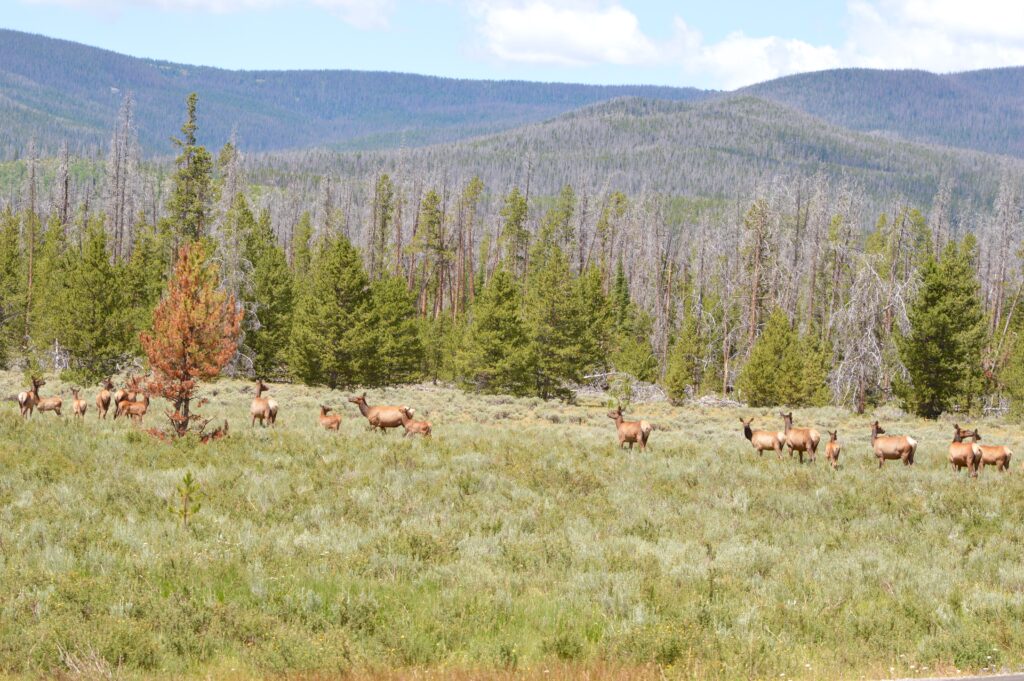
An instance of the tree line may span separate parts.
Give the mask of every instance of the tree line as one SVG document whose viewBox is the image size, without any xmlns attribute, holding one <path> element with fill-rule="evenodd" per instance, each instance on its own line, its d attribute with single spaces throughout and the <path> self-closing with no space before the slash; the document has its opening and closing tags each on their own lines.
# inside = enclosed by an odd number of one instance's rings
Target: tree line
<svg viewBox="0 0 1024 681">
<path fill-rule="evenodd" d="M 231 140 L 216 154 L 197 143 L 197 99 L 188 99 L 173 170 L 146 196 L 128 102 L 114 132 L 104 186 L 93 193 L 59 172 L 46 201 L 30 163 L 23 194 L 0 211 L 0 294 L 5 359 L 90 377 L 104 376 L 140 356 L 139 334 L 148 329 L 181 245 L 202 241 L 224 290 L 244 313 L 233 371 L 327 386 L 380 385 L 426 379 L 453 381 L 473 390 L 568 398 L 574 384 L 624 375 L 662 385 L 674 400 L 706 393 L 734 393 L 752 405 L 849 405 L 859 410 L 894 400 L 923 415 L 1014 405 L 1024 394 L 1024 351 L 1019 310 L 1022 287 L 1019 245 L 1024 234 L 1019 187 L 1007 179 L 991 209 L 957 206 L 945 181 L 926 212 L 900 200 L 865 228 L 862 194 L 820 177 L 768 181 L 754 197 L 709 202 L 564 187 L 554 195 L 531 195 L 529 181 L 496 193 L 478 178 L 438 182 L 381 172 L 365 188 L 320 186 L 315 199 L 282 208 L 279 191 L 247 180 L 241 152 Z"/>
</svg>

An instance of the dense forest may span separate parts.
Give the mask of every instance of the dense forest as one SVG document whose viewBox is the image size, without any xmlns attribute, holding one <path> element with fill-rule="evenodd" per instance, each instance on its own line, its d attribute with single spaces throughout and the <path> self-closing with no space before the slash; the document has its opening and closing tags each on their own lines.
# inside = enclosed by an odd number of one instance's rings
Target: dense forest
<svg viewBox="0 0 1024 681">
<path fill-rule="evenodd" d="M 1006 175 L 988 205 L 956 200 L 956 179 L 944 178 L 926 205 L 898 199 L 881 213 L 865 208 L 878 200 L 857 186 L 826 174 L 771 176 L 745 194 L 710 201 L 563 184 L 555 193 L 539 194 L 529 175 L 512 187 L 491 187 L 482 177 L 434 182 L 429 176 L 381 168 L 360 186 L 320 182 L 305 199 L 253 182 L 240 151 L 229 141 L 214 153 L 198 142 L 199 103 L 190 95 L 171 169 L 158 174 L 141 159 L 129 97 L 122 106 L 101 174 L 79 187 L 68 152 L 46 164 L 29 155 L 19 193 L 4 203 L 0 217 L 0 294 L 5 361 L 94 379 L 140 362 L 140 333 L 147 329 L 180 245 L 200 240 L 218 269 L 221 285 L 244 310 L 240 349 L 231 362 L 231 371 L 327 386 L 380 385 L 424 379 L 452 381 L 474 390 L 570 398 L 573 386 L 589 381 L 608 384 L 626 398 L 634 380 L 661 383 L 675 400 L 703 393 L 734 393 L 751 404 L 848 404 L 858 409 L 895 400 L 928 417 L 945 411 L 1002 408 L 1024 393 L 1020 242 L 1024 233 L 1020 176 Z"/>
</svg>

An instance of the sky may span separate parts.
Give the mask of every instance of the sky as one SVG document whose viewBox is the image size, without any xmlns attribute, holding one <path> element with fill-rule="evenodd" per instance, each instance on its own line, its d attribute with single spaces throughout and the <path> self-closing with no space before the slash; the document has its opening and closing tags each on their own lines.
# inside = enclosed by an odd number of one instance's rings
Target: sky
<svg viewBox="0 0 1024 681">
<path fill-rule="evenodd" d="M 0 26 L 71 40 L 135 56 L 236 69 L 352 69 L 396 71 L 464 78 L 513 79 L 611 84 L 650 84 L 729 89 L 793 73 L 841 67 L 914 68 L 945 72 L 1024 64 L 1024 0 L 323 0 L 0 0 Z"/>
</svg>

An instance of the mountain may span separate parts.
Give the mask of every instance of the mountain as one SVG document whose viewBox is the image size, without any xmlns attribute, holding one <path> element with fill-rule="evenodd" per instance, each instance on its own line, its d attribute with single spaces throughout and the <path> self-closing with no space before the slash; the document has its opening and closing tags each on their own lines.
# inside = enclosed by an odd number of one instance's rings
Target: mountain
<svg viewBox="0 0 1024 681">
<path fill-rule="evenodd" d="M 1024 66 L 941 75 L 914 70 L 841 69 L 794 75 L 743 88 L 738 92 L 773 100 L 796 108 L 838 125 L 861 131 L 891 134 L 912 140 L 1024 157 Z"/>
<path fill-rule="evenodd" d="M 266 184 L 295 184 L 311 172 L 353 178 L 368 178 L 381 171 L 452 186 L 477 174 L 494 191 L 503 192 L 514 183 L 524 187 L 527 181 L 537 194 L 554 194 L 564 182 L 589 191 L 612 189 L 638 195 L 647 192 L 694 197 L 748 197 L 775 179 L 823 177 L 834 185 L 846 185 L 872 198 L 879 209 L 894 198 L 909 199 L 919 205 L 929 204 L 944 179 L 952 180 L 956 197 L 986 204 L 991 202 L 1001 179 L 1008 174 L 1024 175 L 1024 161 L 985 153 L 903 141 L 845 129 L 789 107 L 749 96 L 736 95 L 695 104 L 626 99 L 591 106 L 549 121 L 476 139 L 426 148 L 357 153 L 311 151 L 274 154 L 253 160 L 253 179 Z"/>
<path fill-rule="evenodd" d="M 395 73 L 351 71 L 235 71 L 135 58 L 66 41 L 0 28 L 0 158 L 11 158 L 34 136 L 42 151 L 54 151 L 65 138 L 79 154 L 107 146 L 124 93 L 133 93 L 141 146 L 149 154 L 170 154 L 169 137 L 180 129 L 187 92 L 199 93 L 201 142 L 217 147 L 236 130 L 243 149 L 253 151 L 321 146 L 354 149 L 420 145 L 465 138 L 543 120 L 586 105 L 627 95 L 680 101 L 707 96 L 697 89 L 647 86 L 593 86 L 572 84 L 461 80 Z"/>
</svg>

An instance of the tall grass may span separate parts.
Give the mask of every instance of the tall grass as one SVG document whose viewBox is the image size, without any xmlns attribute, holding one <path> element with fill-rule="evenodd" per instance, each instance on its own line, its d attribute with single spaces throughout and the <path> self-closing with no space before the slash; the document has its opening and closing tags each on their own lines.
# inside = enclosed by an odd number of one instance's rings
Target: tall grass
<svg viewBox="0 0 1024 681">
<path fill-rule="evenodd" d="M 743 438 L 735 410 L 692 410 L 652 404 L 632 411 L 658 424 L 646 452 L 619 450 L 605 405 L 568 406 L 539 400 L 475 396 L 427 385 L 369 393 L 370 402 L 410 403 L 436 426 L 431 441 L 370 433 L 342 393 L 275 385 L 271 393 L 282 405 L 277 428 L 249 428 L 250 385 L 226 380 L 206 388 L 204 415 L 231 421 L 231 436 L 206 446 L 161 443 L 126 423 L 44 415 L 23 422 L 12 401 L 0 405 L 0 670 L 13 675 L 247 677 L 252 675 L 366 673 L 383 678 L 461 676 L 566 678 L 588 669 L 594 678 L 861 678 L 1020 668 L 1024 661 L 1024 475 L 986 470 L 977 481 L 951 472 L 945 458 L 952 425 L 884 415 L 886 430 L 919 438 L 918 465 L 877 468 L 868 443 L 870 418 L 835 409 L 798 411 L 796 422 L 838 429 L 844 449 L 838 472 L 826 466 L 757 456 Z M 188 470 L 202 487 L 202 508 L 186 527 L 170 509 Z M 1018 429 L 994 420 L 978 424 L 987 441 L 1019 445 Z M 333 404 L 346 416 L 337 434 L 317 428 L 318 404 Z M 0 395 L 15 393 L 21 377 L 1 374 Z M 754 426 L 780 427 L 778 415 L 764 410 Z M 155 426 L 164 405 L 155 402 L 146 421 Z M 54 381 L 42 393 L 67 389 Z"/>
</svg>

